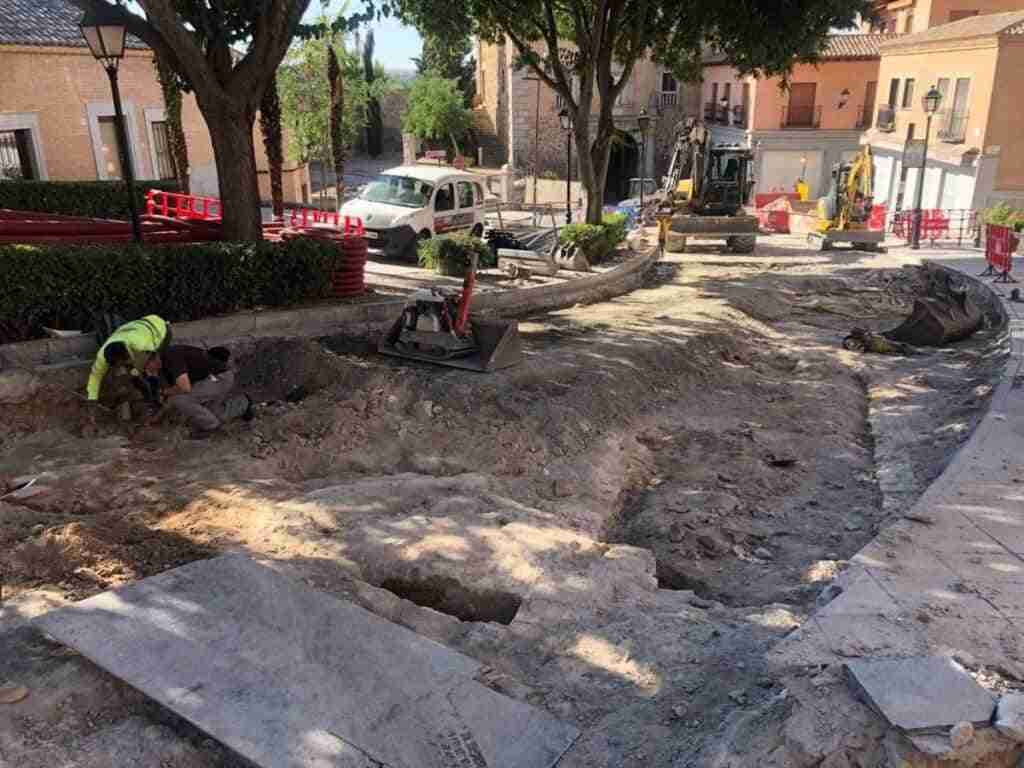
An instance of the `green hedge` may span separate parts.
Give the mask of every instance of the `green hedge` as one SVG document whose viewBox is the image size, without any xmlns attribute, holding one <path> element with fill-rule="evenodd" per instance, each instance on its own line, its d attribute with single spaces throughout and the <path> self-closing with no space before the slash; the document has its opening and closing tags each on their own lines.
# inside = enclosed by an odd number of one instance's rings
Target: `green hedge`
<svg viewBox="0 0 1024 768">
<path fill-rule="evenodd" d="M 1 181 L 0 186 L 0 208 L 101 218 L 127 219 L 129 215 L 127 186 L 121 181 Z M 149 180 L 136 183 L 136 194 L 139 213 L 145 213 L 145 192 L 150 189 L 160 189 L 166 191 L 177 191 L 178 185 L 173 181 L 154 181 Z"/>
<path fill-rule="evenodd" d="M 562 228 L 559 233 L 559 240 L 562 245 L 576 245 L 592 264 L 600 263 L 609 257 L 618 245 L 626 239 L 626 226 L 627 218 L 625 214 L 604 214 L 601 225 L 583 224 L 571 224 Z"/>
<path fill-rule="evenodd" d="M 94 318 L 106 311 L 128 319 L 154 313 L 174 323 L 257 306 L 281 306 L 330 296 L 330 274 L 339 257 L 334 245 L 308 237 L 283 242 L 229 243 L 153 246 L 66 246 L 58 247 L 0 246 L 0 340 L 4 343 L 43 336 L 42 325 L 59 329 L 94 330 Z"/>
<path fill-rule="evenodd" d="M 440 274 L 460 276 L 464 274 L 472 253 L 476 252 L 478 259 L 478 269 L 496 266 L 496 259 L 490 247 L 481 239 L 467 234 L 454 234 L 456 235 L 433 237 L 421 242 L 418 247 L 418 261 L 422 267 L 436 271 Z"/>
<path fill-rule="evenodd" d="M 1005 203 L 1000 203 L 984 211 L 984 220 L 986 224 L 1005 226 L 1018 231 L 1024 231 L 1024 209 L 1015 209 Z"/>
</svg>

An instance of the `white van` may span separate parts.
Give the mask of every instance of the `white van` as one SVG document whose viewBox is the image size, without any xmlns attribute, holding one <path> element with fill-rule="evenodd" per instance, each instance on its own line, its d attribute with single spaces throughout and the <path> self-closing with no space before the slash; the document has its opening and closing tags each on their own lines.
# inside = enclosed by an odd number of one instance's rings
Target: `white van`
<svg viewBox="0 0 1024 768">
<path fill-rule="evenodd" d="M 359 217 L 363 221 L 371 254 L 415 259 L 417 242 L 435 235 L 463 231 L 479 236 L 483 234 L 485 218 L 484 203 L 484 187 L 479 176 L 452 168 L 411 165 L 389 169 L 378 176 L 365 187 L 359 197 L 344 204 L 341 209 L 341 215 Z"/>
</svg>

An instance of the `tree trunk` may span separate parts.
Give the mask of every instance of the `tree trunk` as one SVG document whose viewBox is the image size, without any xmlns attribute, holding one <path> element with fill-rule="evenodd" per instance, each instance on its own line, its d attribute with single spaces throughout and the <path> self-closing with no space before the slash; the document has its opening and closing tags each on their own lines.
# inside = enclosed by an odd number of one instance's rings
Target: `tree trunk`
<svg viewBox="0 0 1024 768">
<path fill-rule="evenodd" d="M 276 76 L 267 88 L 260 105 L 260 126 L 267 158 L 270 183 L 273 214 L 276 219 L 282 218 L 284 213 L 283 186 L 283 165 L 284 159 L 280 104 L 277 89 Z"/>
<path fill-rule="evenodd" d="M 344 83 L 339 63 L 333 45 L 329 45 L 327 73 L 330 93 L 329 129 L 331 154 L 333 161 L 333 168 L 335 175 L 336 199 L 336 210 L 340 211 L 344 197 L 344 169 L 347 156 L 343 130 L 344 110 Z"/>
<path fill-rule="evenodd" d="M 250 112 L 205 109 L 203 114 L 214 117 L 206 120 L 213 146 L 217 170 L 223 221 L 223 236 L 226 241 L 257 241 L 262 239 L 262 222 L 253 137 L 255 114 Z"/>
</svg>

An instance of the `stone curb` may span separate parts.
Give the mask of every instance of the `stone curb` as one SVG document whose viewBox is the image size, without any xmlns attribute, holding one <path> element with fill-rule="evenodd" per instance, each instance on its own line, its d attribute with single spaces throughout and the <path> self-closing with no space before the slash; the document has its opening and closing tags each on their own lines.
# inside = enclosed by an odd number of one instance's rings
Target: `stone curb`
<svg viewBox="0 0 1024 768">
<path fill-rule="evenodd" d="M 361 331 L 381 330 L 394 320 L 406 298 L 354 305 L 330 305 L 293 309 L 238 313 L 230 315 L 174 324 L 174 340 L 209 345 L 232 339 L 248 338 L 326 335 L 348 327 Z M 520 317 L 606 299 L 631 291 L 642 283 L 647 272 L 660 256 L 660 250 L 644 241 L 642 250 L 624 263 L 604 273 L 588 275 L 559 284 L 481 294 L 474 299 L 473 312 L 496 316 Z M 24 368 L 59 367 L 80 363 L 94 357 L 98 344 L 90 334 L 78 337 L 21 342 L 0 346 L 0 370 L 7 366 Z"/>
</svg>

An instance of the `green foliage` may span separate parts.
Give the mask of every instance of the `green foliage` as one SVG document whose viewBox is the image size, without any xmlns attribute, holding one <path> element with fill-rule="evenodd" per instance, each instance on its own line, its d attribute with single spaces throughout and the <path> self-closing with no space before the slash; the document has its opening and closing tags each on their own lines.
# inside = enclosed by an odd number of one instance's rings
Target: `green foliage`
<svg viewBox="0 0 1024 768">
<path fill-rule="evenodd" d="M 1005 203 L 1000 203 L 984 211 L 984 220 L 986 224 L 996 225 L 1009 227 L 1017 231 L 1024 231 L 1024 210 L 1013 208 Z"/>
<path fill-rule="evenodd" d="M 469 264 L 472 254 L 476 253 L 478 261 L 478 269 L 496 266 L 496 260 L 494 254 L 485 242 L 479 238 L 466 234 L 456 234 L 449 236 L 434 237 L 420 242 L 418 249 L 418 259 L 421 266 L 446 275 L 462 275 Z"/>
<path fill-rule="evenodd" d="M 459 152 L 459 142 L 466 134 L 471 124 L 472 112 L 464 106 L 462 96 L 458 91 L 456 81 L 433 76 L 419 77 L 414 81 L 410 89 L 407 105 L 407 109 L 402 118 L 403 130 L 420 138 L 429 140 L 450 139 L 456 152 Z"/>
<path fill-rule="evenodd" d="M 189 165 L 187 143 L 183 128 L 181 115 L 183 83 L 182 78 L 173 71 L 161 55 L 154 55 L 154 65 L 163 96 L 166 122 L 169 156 L 174 173 L 181 191 L 188 194 L 190 182 L 188 172 Z"/>
<path fill-rule="evenodd" d="M 315 160 L 332 167 L 330 114 L 331 108 L 331 92 L 328 77 L 328 48 L 332 48 L 339 64 L 341 80 L 344 84 L 344 103 L 337 131 L 345 147 L 351 147 L 360 136 L 366 125 L 367 102 L 370 95 L 380 96 L 389 86 L 387 79 L 375 79 L 372 85 L 366 83 L 359 57 L 345 49 L 343 37 L 336 34 L 306 40 L 294 45 L 278 73 L 283 122 L 288 129 L 288 152 L 293 161 L 300 162 Z"/>
<path fill-rule="evenodd" d="M 367 153 L 374 158 L 379 157 L 382 152 L 383 130 L 383 119 L 379 100 L 373 90 L 373 86 L 378 78 L 378 71 L 374 64 L 373 56 L 375 45 L 373 30 L 371 29 L 368 33 L 362 54 L 365 79 L 369 93 L 366 105 L 366 143 Z"/>
<path fill-rule="evenodd" d="M 91 330 L 91 320 L 98 312 L 113 312 L 125 318 L 154 313 L 171 321 L 184 321 L 256 306 L 280 306 L 330 296 L 330 273 L 339 256 L 335 246 L 313 238 L 300 238 L 282 242 L 216 243 L 164 246 L 126 245 L 36 247 L 32 246 L 0 246 L 0 260 L 5 278 L 0 283 L 0 343 L 41 336 L 41 326 Z"/>
<path fill-rule="evenodd" d="M 464 105 L 469 107 L 476 92 L 475 72 L 476 68 L 476 60 L 470 55 L 472 48 L 472 40 L 468 33 L 452 38 L 443 37 L 428 32 L 423 36 L 422 53 L 420 57 L 414 59 L 419 74 L 434 76 L 457 81 L 458 90 L 462 93 Z"/>
<path fill-rule="evenodd" d="M 129 201 L 126 184 L 119 181 L 93 181 L 85 182 L 63 181 L 0 181 L 0 209 L 8 209 L 100 218 L 128 219 L 129 215 Z M 177 182 L 172 180 L 158 181 L 143 180 L 136 184 L 137 207 L 140 214 L 145 212 L 145 192 L 150 189 L 169 191 L 178 191 Z"/>
<path fill-rule="evenodd" d="M 562 228 L 559 233 L 559 242 L 563 245 L 576 245 L 592 264 L 600 263 L 609 257 L 618 245 L 626 239 L 626 225 L 627 217 L 623 214 L 606 214 L 599 225 L 581 223 L 571 224 Z"/>
</svg>

